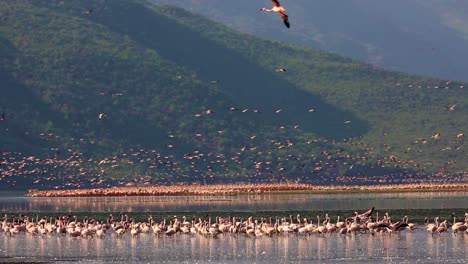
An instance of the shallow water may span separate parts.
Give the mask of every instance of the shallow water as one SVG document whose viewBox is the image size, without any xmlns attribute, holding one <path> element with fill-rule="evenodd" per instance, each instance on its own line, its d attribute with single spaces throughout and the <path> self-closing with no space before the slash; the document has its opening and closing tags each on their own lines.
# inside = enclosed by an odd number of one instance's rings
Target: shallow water
<svg viewBox="0 0 468 264">
<path fill-rule="evenodd" d="M 202 211 L 206 212 L 247 211 L 283 211 L 306 210 L 310 209 L 317 210 L 367 209 L 373 206 L 383 209 L 433 209 L 456 208 L 467 208 L 468 202 L 468 192 L 415 192 L 411 193 L 378 193 L 324 194 L 299 193 L 293 194 L 273 194 L 226 196 L 200 196 L 138 197 L 100 197 L 78 198 L 33 198 L 17 196 L 0 196 L 0 211 L 37 212 L 146 212 L 163 212 L 167 211 L 176 212 L 185 212 Z"/>
<path fill-rule="evenodd" d="M 217 238 L 186 235 L 178 235 L 171 237 L 157 237 L 153 234 L 143 234 L 133 239 L 129 234 L 117 239 L 116 234 L 110 233 L 103 239 L 92 238 L 92 239 L 51 236 L 46 238 L 21 234 L 11 237 L 0 233 L 0 262 L 23 262 L 88 263 L 207 263 L 312 263 L 375 263 L 383 261 L 387 263 L 466 263 L 468 259 L 468 235 L 463 236 L 446 233 L 434 237 L 422 230 L 413 233 L 405 232 L 400 236 L 390 236 L 386 234 L 348 236 L 344 237 L 337 234 L 325 237 L 292 235 L 255 238 L 242 235 L 234 236 L 229 234 L 221 235 Z"/>
<path fill-rule="evenodd" d="M 344 237 L 337 234 L 325 237 L 311 236 L 281 236 L 255 238 L 244 236 L 221 235 L 216 239 L 202 236 L 178 235 L 171 237 L 157 237 L 153 234 L 133 238 L 127 234 L 118 239 L 110 230 L 104 239 L 91 239 L 56 236 L 41 237 L 22 234 L 10 237 L 0 232 L 0 263 L 32 263 L 36 262 L 57 263 L 224 263 L 375 263 L 383 261 L 387 263 L 468 263 L 468 234 L 464 236 L 447 233 L 433 237 L 423 229 L 413 233 L 405 232 L 400 237 L 378 234 L 372 237 L 370 234 Z M 193 196 L 189 197 L 132 197 L 100 198 L 28 198 L 15 195 L 0 195 L 0 211 L 19 212 L 105 212 L 109 211 L 138 212 L 178 212 L 210 211 L 215 212 L 248 211 L 274 211 L 278 212 L 309 209 L 326 210 L 367 209 L 372 206 L 381 209 L 424 209 L 467 208 L 468 200 L 468 192 L 422 192 L 418 193 L 321 194 L 275 194 L 208 197 Z"/>
</svg>

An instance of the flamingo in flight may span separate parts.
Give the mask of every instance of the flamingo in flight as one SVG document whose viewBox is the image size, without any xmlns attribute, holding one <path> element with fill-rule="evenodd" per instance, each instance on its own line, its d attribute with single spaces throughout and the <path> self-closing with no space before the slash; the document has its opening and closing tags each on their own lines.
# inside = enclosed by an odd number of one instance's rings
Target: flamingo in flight
<svg viewBox="0 0 468 264">
<path fill-rule="evenodd" d="M 278 0 L 271 0 L 273 4 L 273 8 L 271 9 L 265 8 L 261 8 L 260 11 L 273 12 L 279 13 L 281 16 L 283 21 L 287 28 L 290 28 L 290 24 L 288 20 L 288 16 L 284 7 L 282 7 Z"/>
<path fill-rule="evenodd" d="M 89 15 L 95 10 L 91 9 L 87 9 L 89 10 L 85 10 L 81 13 L 88 15 Z"/>
</svg>

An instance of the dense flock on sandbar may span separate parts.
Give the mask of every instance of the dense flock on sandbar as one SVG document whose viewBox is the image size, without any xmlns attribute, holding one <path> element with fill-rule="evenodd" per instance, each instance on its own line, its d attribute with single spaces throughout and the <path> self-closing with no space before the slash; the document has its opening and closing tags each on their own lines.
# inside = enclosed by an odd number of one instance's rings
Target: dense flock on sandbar
<svg viewBox="0 0 468 264">
<path fill-rule="evenodd" d="M 433 236 L 451 232 L 455 235 L 468 233 L 468 213 L 464 213 L 463 220 L 458 219 L 454 213 L 451 218 L 443 220 L 439 217 L 435 217 L 433 223 L 427 216 L 424 225 L 409 222 L 409 216 L 404 216 L 402 220 L 392 218 L 388 213 L 384 213 L 379 220 L 379 213 L 372 208 L 362 213 L 354 212 L 354 216 L 332 219 L 326 213 L 324 216 L 306 217 L 299 215 L 280 216 L 255 219 L 251 216 L 246 219 L 234 216 L 224 217 L 208 215 L 202 219 L 193 217 L 189 219 L 184 216 L 180 218 L 176 216 L 170 219 L 162 219 L 158 221 L 148 214 L 146 221 L 137 222 L 128 215 L 121 213 L 119 219 L 115 219 L 113 213 L 103 220 L 90 219 L 86 216 L 80 221 L 76 216 L 68 215 L 55 216 L 49 218 L 45 216 L 39 219 L 38 215 L 31 217 L 22 214 L 16 215 L 3 215 L 1 230 L 5 236 L 14 237 L 23 233 L 28 235 L 48 237 L 55 236 L 69 236 L 77 238 L 88 239 L 96 237 L 101 239 L 110 235 L 118 237 L 129 235 L 136 238 L 141 235 L 154 235 L 158 237 L 168 237 L 177 235 L 202 236 L 216 238 L 220 235 L 242 235 L 250 237 L 269 237 L 281 235 L 328 237 L 337 234 L 344 236 L 369 235 L 395 235 L 400 236 L 403 231 L 412 232 L 419 230 L 426 231 Z"/>
<path fill-rule="evenodd" d="M 218 184 L 216 185 L 185 185 L 134 187 L 120 187 L 108 188 L 86 189 L 54 190 L 46 190 L 42 191 L 36 190 L 31 190 L 25 195 L 31 197 L 80 197 L 123 196 L 189 196 L 193 195 L 206 196 L 222 196 L 226 195 L 231 196 L 236 195 L 291 192 L 330 193 L 335 192 L 392 192 L 396 191 L 400 192 L 411 191 L 461 191 L 468 190 L 468 184 L 423 184 L 391 185 L 367 186 L 321 186 L 304 184 Z"/>
</svg>

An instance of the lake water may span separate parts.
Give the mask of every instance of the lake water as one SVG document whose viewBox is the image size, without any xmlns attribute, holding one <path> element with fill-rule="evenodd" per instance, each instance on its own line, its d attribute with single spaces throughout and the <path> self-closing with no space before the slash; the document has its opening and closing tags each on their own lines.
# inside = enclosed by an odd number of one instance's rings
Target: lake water
<svg viewBox="0 0 468 264">
<path fill-rule="evenodd" d="M 226 196 L 197 196 L 141 197 L 115 197 L 63 198 L 35 198 L 23 197 L 18 194 L 12 196 L 12 193 L 0 195 L 0 211 L 37 212 L 149 212 L 162 212 L 166 211 L 175 212 L 211 211 L 215 212 L 238 211 L 288 211 L 312 209 L 319 210 L 367 209 L 373 206 L 382 209 L 433 209 L 456 208 L 468 208 L 468 192 L 417 192 L 413 193 L 383 193 L 317 194 L 306 193 L 292 194 L 273 194 Z"/>
<path fill-rule="evenodd" d="M 468 234 L 455 236 L 451 233 L 443 233 L 434 237 L 422 228 L 413 233 L 405 232 L 400 236 L 390 236 L 385 234 L 348 236 L 344 237 L 336 234 L 327 237 L 292 235 L 255 238 L 243 235 L 235 236 L 228 234 L 215 238 L 179 234 L 172 237 L 157 237 L 153 234 L 144 234 L 134 239 L 128 233 L 119 239 L 110 230 L 104 239 L 92 238 L 88 239 L 54 235 L 46 237 L 19 234 L 12 237 L 0 232 L 0 263 L 32 263 L 36 262 L 49 263 L 378 263 L 382 262 L 391 263 L 468 263 Z M 180 211 L 186 212 L 209 211 L 215 212 L 244 211 L 288 211 L 313 209 L 322 210 L 368 209 L 373 206 L 380 209 L 423 209 L 468 208 L 468 192 L 423 192 L 413 193 L 321 194 L 276 194 L 206 197 L 195 196 L 189 197 L 127 197 L 105 198 L 28 198 L 10 193 L 0 193 L 0 211 L 19 212 L 148 212 Z"/>
<path fill-rule="evenodd" d="M 157 237 L 152 234 L 143 234 L 138 237 L 133 238 L 129 235 L 119 238 L 110 233 L 103 239 L 92 238 L 92 239 L 51 236 L 46 238 L 22 234 L 11 237 L 4 235 L 0 235 L 0 262 L 20 262 L 87 263 L 269 263 L 378 263 L 382 262 L 391 263 L 466 263 L 468 259 L 468 235 L 462 236 L 454 236 L 448 233 L 433 237 L 427 232 L 421 230 L 413 233 L 406 232 L 399 236 L 390 236 L 386 234 L 348 236 L 344 237 L 337 234 L 325 237 L 311 236 L 281 235 L 277 236 L 256 238 L 243 235 L 220 235 L 219 238 L 185 235 L 180 234 L 172 237 Z"/>
</svg>

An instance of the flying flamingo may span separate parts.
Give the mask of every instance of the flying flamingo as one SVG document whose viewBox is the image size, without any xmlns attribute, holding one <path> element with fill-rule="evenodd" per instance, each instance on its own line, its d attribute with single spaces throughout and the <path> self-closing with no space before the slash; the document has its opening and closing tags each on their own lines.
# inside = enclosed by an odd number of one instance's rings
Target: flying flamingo
<svg viewBox="0 0 468 264">
<path fill-rule="evenodd" d="M 282 7 L 278 0 L 271 0 L 273 4 L 273 9 L 261 8 L 260 11 L 273 12 L 279 13 L 281 16 L 283 21 L 287 28 L 290 28 L 290 24 L 288 20 L 288 16 L 284 7 Z"/>
<path fill-rule="evenodd" d="M 89 15 L 95 10 L 91 9 L 87 9 L 89 10 L 85 10 L 81 13 L 88 15 Z"/>
</svg>

